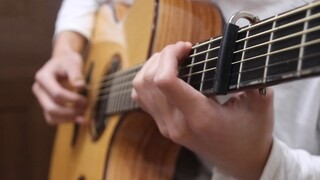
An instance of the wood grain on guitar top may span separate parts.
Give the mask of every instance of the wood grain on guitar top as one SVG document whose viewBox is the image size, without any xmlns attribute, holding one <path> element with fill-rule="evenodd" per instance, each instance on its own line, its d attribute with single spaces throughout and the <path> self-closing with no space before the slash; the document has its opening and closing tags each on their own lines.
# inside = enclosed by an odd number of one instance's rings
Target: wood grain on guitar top
<svg viewBox="0 0 320 180">
<path fill-rule="evenodd" d="M 89 103 L 86 113 L 87 125 L 80 126 L 73 146 L 71 141 L 74 137 L 74 124 L 64 124 L 59 126 L 56 137 L 55 146 L 52 156 L 51 169 L 49 178 L 61 180 L 85 179 L 94 180 L 98 179 L 123 180 L 128 179 L 132 180 L 139 179 L 174 179 L 176 161 L 181 147 L 162 137 L 151 117 L 141 111 L 134 111 L 109 117 L 106 121 L 106 126 L 103 132 L 98 138 L 94 138 L 95 133 L 93 117 L 96 112 L 95 107 L 98 96 L 99 85 L 103 77 L 111 68 L 112 60 L 116 55 L 123 69 L 142 63 L 155 52 L 159 51 L 166 45 L 180 41 L 189 41 L 195 43 L 220 34 L 222 21 L 219 10 L 210 4 L 199 1 L 179 0 L 136 0 L 132 7 L 125 4 L 116 4 L 112 7 L 108 5 L 102 6 L 97 13 L 96 21 L 88 57 L 86 63 L 85 71 L 90 78 L 88 95 Z M 88 74 L 90 65 L 94 65 L 92 71 Z"/>
</svg>

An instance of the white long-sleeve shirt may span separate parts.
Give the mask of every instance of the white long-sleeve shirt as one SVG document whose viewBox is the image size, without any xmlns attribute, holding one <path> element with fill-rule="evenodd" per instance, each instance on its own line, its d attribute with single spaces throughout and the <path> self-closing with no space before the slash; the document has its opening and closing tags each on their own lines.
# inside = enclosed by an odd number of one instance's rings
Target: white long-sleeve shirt
<svg viewBox="0 0 320 180">
<path fill-rule="evenodd" d="M 292 180 L 309 179 L 320 179 L 320 84 L 320 78 L 313 78 L 274 86 L 275 94 L 275 117 L 274 140 L 272 150 L 262 175 L 261 180 L 278 179 L 288 179 Z M 65 0 L 60 11 L 56 24 L 56 34 L 60 32 L 69 30 L 78 32 L 90 39 L 91 31 L 93 25 L 94 13 L 104 0 Z M 224 17 L 228 18 L 234 13 L 240 10 L 244 10 L 249 11 L 263 19 L 276 14 L 283 12 L 312 1 L 313 0 L 210 0 L 220 7 Z M 213 179 L 233 179 L 215 170 Z M 134 0 L 127 0 L 129 4 Z"/>
</svg>

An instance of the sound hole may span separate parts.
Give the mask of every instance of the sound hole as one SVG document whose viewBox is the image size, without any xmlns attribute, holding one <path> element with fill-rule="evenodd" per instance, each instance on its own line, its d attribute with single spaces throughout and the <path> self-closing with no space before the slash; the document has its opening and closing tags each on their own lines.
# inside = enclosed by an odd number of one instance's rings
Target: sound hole
<svg viewBox="0 0 320 180">
<path fill-rule="evenodd" d="M 111 61 L 111 66 L 106 72 L 100 83 L 100 87 L 99 89 L 97 101 L 94 109 L 93 116 L 93 122 L 92 120 L 93 126 L 93 139 L 96 140 L 100 137 L 104 130 L 108 122 L 108 117 L 106 113 L 106 111 L 108 103 L 108 88 L 110 88 L 110 78 L 108 78 L 108 74 L 109 75 L 116 72 L 117 71 L 121 68 L 121 59 L 119 55 L 114 55 Z"/>
</svg>

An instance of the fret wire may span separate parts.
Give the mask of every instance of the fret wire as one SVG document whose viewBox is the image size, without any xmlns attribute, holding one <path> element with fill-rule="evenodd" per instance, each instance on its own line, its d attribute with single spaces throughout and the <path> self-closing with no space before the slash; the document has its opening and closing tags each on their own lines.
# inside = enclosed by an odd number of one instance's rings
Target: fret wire
<svg viewBox="0 0 320 180">
<path fill-rule="evenodd" d="M 306 5 L 301 7 L 294 10 L 289 11 L 285 13 L 281 14 L 275 16 L 260 22 L 251 26 L 249 26 L 242 28 L 239 32 L 239 33 L 245 31 L 255 28 L 273 21 L 275 21 L 287 16 L 297 13 L 302 12 L 304 10 L 310 9 L 319 5 L 320 5 L 320 1 L 318 2 L 308 3 L 310 4 Z M 222 39 L 222 37 L 221 36 L 216 38 L 212 41 L 208 41 L 201 43 L 198 44 L 192 47 L 192 49 L 199 47 L 203 45 L 205 45 L 212 42 Z M 245 40 L 243 39 L 242 39 L 243 41 Z"/>
<path fill-rule="evenodd" d="M 320 43 L 320 39 L 315 39 L 317 40 L 310 41 L 306 43 L 298 45 L 293 46 L 286 48 L 282 48 L 284 49 L 279 50 L 264 54 L 252 57 L 245 59 L 244 60 L 244 61 L 248 61 L 262 57 L 265 57 L 266 56 L 275 54 L 288 51 L 291 50 L 302 47 L 303 46 L 307 46 L 312 45 L 318 43 Z M 231 64 L 236 64 L 240 62 L 238 61 Z"/>
<path fill-rule="evenodd" d="M 292 34 L 279 38 L 275 39 L 272 41 L 265 42 L 257 45 L 242 49 L 242 50 L 235 51 L 234 54 L 240 53 L 246 51 L 246 50 L 250 50 L 256 48 L 266 45 L 270 44 L 271 43 L 277 42 L 291 38 L 297 36 L 312 32 L 320 29 L 319 25 L 318 27 L 311 28 L 305 31 L 303 31 Z M 193 66 L 193 64 L 190 64 L 186 66 L 182 66 L 179 68 L 185 68 Z M 208 60 L 204 60 L 196 63 L 195 65 L 203 63 L 207 61 Z M 200 55 L 207 52 L 208 50 L 196 54 L 199 55 Z M 219 57 L 215 57 L 211 59 L 216 59 Z M 213 48 L 210 50 L 214 50 L 217 48 Z M 274 33 L 273 31 L 272 33 Z"/>
<path fill-rule="evenodd" d="M 303 31 L 286 36 L 269 41 L 255 46 L 252 46 L 248 48 L 244 48 L 244 50 L 242 51 L 236 51 L 235 54 L 238 53 L 243 52 L 247 50 L 251 50 L 258 47 L 265 45 L 268 45 L 277 42 L 281 41 L 294 37 L 305 34 L 310 33 L 315 31 L 320 30 L 320 26 L 312 28 L 311 28 L 305 31 Z M 202 60 L 204 61 L 199 61 L 199 62 L 192 64 L 188 64 L 190 65 L 180 67 L 181 69 L 193 66 L 193 65 L 197 65 L 211 60 L 215 60 L 219 57 L 213 57 L 215 58 L 207 59 Z M 256 56 L 251 58 L 255 59 L 253 58 L 258 58 L 258 56 Z M 241 61 L 235 61 L 237 62 L 232 62 L 234 63 L 238 63 Z"/>
<path fill-rule="evenodd" d="M 274 63 L 268 65 L 268 68 L 271 67 L 279 65 L 288 63 L 298 61 L 301 59 L 298 57 L 296 58 L 292 58 L 288 60 Z M 252 71 L 264 68 L 264 66 L 259 66 L 261 67 L 258 67 L 250 69 L 247 70 L 242 72 L 242 73 L 246 73 Z M 307 56 L 304 57 L 306 58 L 310 58 L 320 56 L 320 52 L 318 53 L 311 54 Z M 230 76 L 236 74 L 238 73 L 233 73 L 231 74 L 230 75 Z M 269 77 L 271 76 L 266 76 Z"/>
<path fill-rule="evenodd" d="M 306 17 L 289 23 L 287 24 L 281 25 L 283 26 L 276 27 L 260 33 L 250 36 L 247 38 L 240 39 L 235 42 L 241 42 L 245 40 L 255 38 L 260 36 L 266 34 L 280 30 L 281 30 L 288 27 L 299 24 L 299 23 L 303 23 L 307 21 L 313 20 L 320 17 L 320 14 L 314 14 L 316 15 L 308 16 Z M 254 29 L 252 28 L 248 29 L 250 30 Z M 239 34 L 241 31 L 240 29 Z M 248 26 L 251 27 L 253 26 Z"/>
<path fill-rule="evenodd" d="M 183 76 L 179 76 L 179 78 L 189 77 L 190 76 L 197 75 L 201 73 L 205 73 L 211 71 L 216 70 L 216 67 L 208 69 L 207 69 L 203 71 L 198 71 L 194 73 L 188 74 Z"/>
<path fill-rule="evenodd" d="M 306 43 L 305 43 L 302 45 L 298 45 L 287 48 L 280 50 L 269 53 L 264 54 L 259 56 L 257 56 L 243 60 L 245 62 L 250 61 L 256 58 L 264 57 L 270 55 L 276 54 L 279 53 L 284 52 L 298 48 L 300 48 L 302 46 L 307 46 L 315 44 L 320 43 L 320 39 L 312 41 L 310 41 Z M 192 74 L 189 74 L 190 76 L 195 75 L 203 72 L 200 71 L 198 72 L 196 72 Z M 241 61 L 237 61 L 232 63 L 233 65 L 238 63 Z M 214 68 L 213 68 L 207 70 L 212 70 L 216 69 L 216 67 Z M 186 77 L 189 75 L 186 75 L 182 77 Z M 266 66 L 261 66 L 264 67 Z"/>
<path fill-rule="evenodd" d="M 191 66 L 189 70 L 189 73 L 187 74 L 192 74 L 192 70 L 194 66 Z M 188 76 L 187 83 L 190 84 L 191 78 L 191 76 Z M 195 58 L 196 57 L 192 57 L 191 62 L 191 64 L 194 64 Z M 197 48 L 195 48 L 194 51 L 195 54 L 197 52 Z"/>
<path fill-rule="evenodd" d="M 317 14 L 310 16 L 293 22 L 280 26 L 275 29 L 271 29 L 267 31 L 265 31 L 261 33 L 257 34 L 241 39 L 237 40 L 237 42 L 239 42 L 244 41 L 249 39 L 254 38 L 261 35 L 282 29 L 290 26 L 305 22 L 305 21 L 309 21 L 314 19 L 320 17 L 320 14 Z M 280 15 L 275 15 L 274 18 L 263 21 L 260 23 L 255 24 L 247 27 L 240 30 L 239 33 L 244 31 L 247 30 L 252 30 L 253 28 L 261 26 L 262 25 L 267 23 L 265 22 L 271 22 L 271 20 L 277 20 L 286 16 Z M 212 42 L 214 41 L 209 41 L 202 44 L 200 44 L 194 47 L 198 47 L 202 45 L 209 44 L 207 43 Z M 191 55 L 193 56 L 200 55 L 204 53 L 206 53 L 206 51 L 195 54 Z M 214 40 L 218 40 L 223 37 L 220 37 Z M 305 8 L 303 10 L 307 9 L 309 8 Z M 220 46 L 216 47 L 219 48 Z M 291 14 L 286 14 L 289 15 Z M 297 12 L 299 12 L 298 10 Z"/>
<path fill-rule="evenodd" d="M 301 23 L 306 23 L 304 22 L 309 21 L 320 17 L 320 14 L 314 14 L 316 15 L 309 16 L 305 18 L 289 23 L 278 27 L 274 28 L 268 30 L 251 36 L 249 36 L 245 38 L 237 40 L 236 43 L 238 43 L 255 38 L 268 33 L 274 33 L 276 31 L 281 30 L 288 27 Z M 211 51 L 216 50 L 220 48 L 220 46 L 216 46 L 218 47 L 212 48 L 212 49 L 199 52 L 198 52 L 195 54 L 190 55 L 190 57 L 194 57 L 208 52 L 206 51 Z M 249 26 L 248 31 L 252 30 L 253 28 L 251 27 L 257 27 L 253 25 L 251 26 Z M 236 51 L 235 53 L 241 52 L 244 50 L 238 50 L 240 51 Z M 240 29 L 239 33 L 244 31 L 242 31 Z M 276 15 L 275 17 L 277 17 Z M 198 47 L 200 47 L 199 45 Z"/>
<path fill-rule="evenodd" d="M 206 53 L 216 50 L 217 50 L 221 47 L 219 46 L 215 47 L 214 48 L 205 50 L 191 55 L 188 57 L 194 57 L 205 54 Z"/>
<path fill-rule="evenodd" d="M 215 58 L 205 59 L 200 61 L 192 64 L 190 64 L 186 66 L 182 66 L 181 65 L 180 70 L 183 69 L 193 66 L 198 65 L 209 62 L 209 61 L 213 61 L 218 59 L 218 57 L 213 57 Z"/>
<path fill-rule="evenodd" d="M 222 38 L 220 35 L 219 37 L 213 38 L 212 38 L 208 41 L 203 42 L 199 42 L 195 45 L 191 48 L 194 49 L 195 49 L 202 46 L 206 45 L 210 43 L 212 43 L 216 41 L 223 39 Z"/>
<path fill-rule="evenodd" d="M 303 35 L 309 33 L 319 30 L 320 30 L 320 26 L 316 27 L 314 27 L 304 31 L 301 31 L 296 33 L 281 37 L 282 38 L 273 39 L 275 40 L 265 42 L 257 45 L 253 46 L 240 50 L 234 52 L 235 54 L 245 51 L 254 49 L 262 46 L 271 44 L 277 42 L 289 39 L 293 37 L 300 36 L 298 35 Z M 273 31 L 272 33 L 274 33 Z"/>
<path fill-rule="evenodd" d="M 313 40 L 315 41 L 311 41 L 307 43 L 305 43 L 301 45 L 294 46 L 280 50 L 269 53 L 263 55 L 252 57 L 248 59 L 240 60 L 242 61 L 238 61 L 231 63 L 234 64 L 239 63 L 251 60 L 257 58 L 267 56 L 269 56 L 273 54 L 282 52 L 294 49 L 294 48 L 298 48 L 304 46 L 306 46 L 311 43 L 312 44 L 314 44 L 320 41 L 318 40 Z M 180 77 L 189 77 L 193 75 L 202 73 L 214 70 L 217 68 L 211 68 L 204 71 L 201 71 L 197 72 L 182 76 Z M 118 83 L 112 86 L 116 87 L 119 86 L 123 86 L 123 83 Z M 109 88 L 104 88 L 103 92 L 104 91 L 108 89 Z M 124 82 L 127 83 L 131 83 L 131 81 L 127 81 L 129 82 Z M 136 74 L 130 74 L 131 76 Z"/>
<path fill-rule="evenodd" d="M 128 90 L 124 91 L 118 92 L 114 94 L 112 93 L 108 95 L 101 96 L 100 98 L 103 100 L 109 99 L 107 98 L 113 96 L 118 96 L 120 94 L 127 94 L 131 93 L 131 90 Z M 268 76 L 268 78 L 280 77 L 284 77 L 282 76 L 287 75 L 283 78 L 288 78 L 292 76 L 297 76 L 290 72 L 286 72 L 286 73 L 277 74 L 277 75 Z M 243 81 L 239 83 L 236 84 L 236 86 L 240 86 L 241 88 L 241 84 L 247 84 L 251 82 L 261 82 L 265 83 L 267 82 L 263 82 L 263 78 L 258 78 L 253 80 L 247 81 Z M 207 82 L 215 79 L 213 78 L 209 79 L 207 79 L 202 81 L 194 82 L 197 83 L 202 83 Z M 303 70 L 299 73 L 310 70 L 308 69 L 304 69 L 306 70 Z M 320 53 L 318 53 L 316 54 L 311 55 L 314 56 L 320 55 Z M 274 64 L 273 64 L 269 66 L 276 65 Z M 208 90 L 210 89 L 206 89 L 204 91 Z M 235 85 L 230 85 L 233 86 Z M 278 62 L 277 64 L 279 64 Z"/>
<path fill-rule="evenodd" d="M 301 12 L 305 10 L 310 9 L 312 8 L 320 5 L 320 1 L 314 1 L 316 2 L 312 2 L 306 5 L 301 7 L 287 12 L 282 14 L 280 14 L 277 16 L 275 16 L 260 22 L 260 23 L 255 24 L 249 27 L 245 27 L 240 30 L 239 32 L 242 32 L 248 30 L 250 28 L 254 28 L 258 26 L 266 24 L 270 22 L 278 20 L 284 17 L 286 17 L 293 14 Z"/>
<path fill-rule="evenodd" d="M 289 72 L 289 73 L 287 72 L 275 75 L 269 76 L 267 77 L 270 79 L 280 78 L 284 80 L 287 79 L 291 78 L 292 77 L 300 77 L 296 74 L 300 73 L 298 74 L 305 74 L 305 75 L 309 74 L 310 70 L 315 69 L 320 72 L 320 68 L 309 68 L 307 69 L 302 70 L 299 72 L 295 72 L 297 73 L 293 74 Z M 240 87 L 242 83 L 243 84 L 246 84 L 246 86 L 248 86 L 247 84 L 252 85 L 261 84 L 262 84 L 263 80 L 262 82 L 261 78 L 257 78 L 257 79 L 250 80 L 241 82 Z M 257 83 L 252 83 L 254 82 L 259 82 Z M 231 87 L 232 86 L 234 85 L 229 86 Z M 228 88 L 230 89 L 232 88 Z M 306 73 L 303 73 L 304 72 Z"/>
<path fill-rule="evenodd" d="M 304 6 L 303 6 L 294 10 L 292 10 L 290 11 L 268 19 L 256 24 L 241 29 L 239 32 L 241 32 L 258 27 L 264 24 L 280 19 L 280 18 L 288 16 L 292 14 L 300 12 L 304 10 L 310 9 L 319 5 L 320 5 L 320 2 L 314 2 Z M 196 48 L 207 44 L 213 42 L 220 40 L 222 38 L 221 36 L 212 40 L 199 43 L 192 47 L 192 49 L 194 49 Z M 120 71 L 118 72 L 117 72 L 107 76 L 107 78 L 112 78 L 113 76 L 117 76 L 127 72 L 125 71 Z M 142 64 L 132 69 L 140 68 L 144 65 Z M 314 18 L 318 17 L 316 14 L 316 17 L 315 16 L 311 16 Z M 243 42 L 246 39 L 242 39 Z M 248 37 L 248 38 L 252 38 L 253 37 Z M 299 21 L 301 21 L 300 19 Z M 284 26 L 286 26 L 285 24 Z M 252 36 L 254 37 L 256 36 Z M 309 19 L 310 21 L 310 18 Z"/>
<path fill-rule="evenodd" d="M 106 78 L 107 81 L 111 79 L 112 77 L 117 76 L 128 73 L 129 72 L 123 71 L 119 71 L 121 72 L 117 72 L 110 75 Z M 218 40 L 222 38 L 220 37 L 213 40 L 212 39 L 209 41 L 203 43 L 199 43 L 195 46 L 192 47 L 193 49 L 201 46 Z M 284 49 L 270 53 L 265 54 L 267 55 L 271 55 L 275 53 L 278 53 L 290 50 L 290 48 L 286 48 Z M 302 44 L 305 46 L 313 44 L 318 42 L 320 41 L 311 41 L 307 43 Z M 304 33 L 297 33 L 294 35 L 302 34 L 306 35 L 306 33 L 313 31 L 310 29 L 307 31 L 302 32 Z M 283 16 L 284 18 L 285 16 L 290 14 L 283 14 L 283 15 L 276 17 L 276 16 L 272 19 L 278 19 Z M 317 16 L 310 16 L 307 20 L 313 19 L 319 17 L 319 15 L 315 15 Z M 261 25 L 264 23 L 258 23 L 257 25 L 249 27 L 246 29 L 250 29 L 259 25 Z M 283 38 L 278 38 L 277 42 L 278 41 L 285 39 L 285 37 L 281 37 Z M 292 23 L 290 23 L 283 26 L 289 26 L 294 24 Z M 253 59 L 253 57 L 249 58 L 244 61 L 248 61 Z M 292 48 L 294 48 L 302 47 L 302 45 L 300 46 L 295 46 Z M 313 7 L 319 4 L 318 2 L 318 4 L 314 4 L 310 7 Z M 141 64 L 137 69 L 139 69 L 143 66 Z M 312 28 L 314 29 L 312 30 L 319 29 L 319 27 L 317 28 Z M 245 29 L 245 28 L 239 31 L 240 32 L 245 30 Z M 277 29 L 273 29 L 273 31 L 275 31 L 279 29 L 279 28 Z M 133 71 L 137 68 L 132 68 L 134 69 L 129 71 Z M 260 56 L 256 56 L 255 58 L 262 57 Z M 276 41 L 271 41 L 273 42 L 269 42 L 270 44 Z M 215 69 L 216 68 L 211 68 L 211 70 Z M 298 20 L 302 22 L 304 19 L 302 20 Z M 195 57 L 198 54 L 194 54 Z M 205 62 L 209 61 L 207 60 L 203 61 Z M 309 9 L 307 8 L 305 7 L 305 9 Z M 270 19 L 267 21 L 271 21 Z M 248 49 L 244 49 L 244 51 L 246 50 Z M 262 21 L 265 23 L 267 22 Z M 280 26 L 283 28 L 285 27 Z M 301 11 L 303 10 L 301 9 L 300 9 Z M 258 34 L 254 35 L 257 36 L 257 35 Z M 207 49 L 206 53 L 208 51 Z M 199 62 L 196 63 L 199 64 Z M 291 34 L 290 36 L 292 36 Z M 248 38 L 247 36 L 246 38 Z M 216 49 L 218 49 L 217 47 Z M 190 75 L 192 75 L 191 73 Z M 288 39 L 288 36 L 287 37 Z"/>
<path fill-rule="evenodd" d="M 243 62 L 246 52 L 244 51 L 241 56 L 240 64 L 239 71 L 240 73 L 242 70 L 243 66 Z M 241 73 L 238 74 L 238 78 L 237 82 L 240 83 L 241 79 Z M 243 45 L 244 49 L 248 46 L 247 45 L 248 41 L 246 40 L 244 43 L 244 47 Z M 249 35 L 250 30 L 249 29 L 246 33 L 246 37 L 250 36 Z M 238 87 L 237 87 L 238 89 L 240 88 Z M 235 52 L 234 54 L 236 54 Z"/>
<path fill-rule="evenodd" d="M 124 90 L 116 92 L 103 94 L 104 95 L 100 96 L 98 97 L 104 100 L 104 99 L 108 99 L 108 97 L 118 96 L 120 94 L 130 94 L 132 89 L 128 89 Z M 298 61 L 299 58 L 293 58 L 287 61 L 278 62 L 278 63 L 269 64 L 268 67 L 270 67 L 282 64 L 289 62 Z M 263 82 L 263 78 L 258 78 L 253 80 L 247 81 L 243 81 L 239 83 L 236 84 L 237 86 L 251 81 L 255 81 L 262 80 L 258 82 Z M 202 83 L 216 79 L 214 77 L 212 78 L 200 81 L 194 82 L 197 83 Z M 320 56 L 320 52 L 318 53 L 317 53 L 306 56 L 308 58 L 313 57 Z M 255 68 L 248 70 L 242 71 L 241 73 L 249 72 L 249 71 L 258 69 L 259 68 L 264 68 L 264 66 L 260 66 L 262 67 Z M 279 75 L 280 74 L 277 75 L 268 76 L 268 78 L 280 76 Z M 280 75 L 286 74 L 290 74 L 286 72 L 281 74 Z M 309 69 L 305 69 L 300 72 L 306 71 Z M 232 73 L 235 74 L 237 73 Z M 230 75 L 232 75 L 231 73 Z"/>
<path fill-rule="evenodd" d="M 264 69 L 263 82 L 266 82 L 266 77 L 268 72 L 268 68 L 270 57 L 270 56 L 269 54 L 266 58 L 265 67 Z M 273 40 L 274 36 L 274 32 L 271 32 L 269 42 L 275 41 Z M 269 43 L 268 45 L 268 49 L 267 53 L 270 53 L 272 48 L 272 43 Z M 272 28 L 274 29 L 276 26 L 276 22 L 278 21 L 273 21 Z M 278 38 L 277 41 L 281 41 L 280 40 L 278 40 L 282 38 Z"/>
<path fill-rule="evenodd" d="M 205 80 L 204 79 L 205 73 L 203 72 L 202 74 L 201 81 Z M 202 91 L 203 87 L 203 83 L 201 83 L 200 86 L 200 91 Z M 209 51 L 207 51 L 205 59 L 208 59 Z M 203 69 L 206 70 L 207 63 L 204 63 Z M 208 47 L 209 50 L 211 48 L 211 44 L 209 44 Z"/>
<path fill-rule="evenodd" d="M 230 74 L 230 75 L 234 75 L 240 73 L 246 73 L 248 72 L 257 70 L 266 68 L 266 67 L 268 68 L 274 66 L 280 65 L 282 64 L 286 64 L 292 62 L 298 61 L 299 60 L 299 56 L 298 58 L 293 58 L 283 61 L 277 62 L 263 66 L 259 66 L 254 68 L 248 69 L 244 71 L 240 72 L 238 72 Z"/>
<path fill-rule="evenodd" d="M 300 50 L 299 55 L 299 59 L 297 67 L 297 71 L 300 72 L 302 67 L 302 61 L 304 53 L 304 47 L 301 47 Z M 306 42 L 306 34 L 303 34 L 301 40 L 301 44 L 302 44 Z M 304 24 L 303 30 L 306 30 L 309 26 L 309 21 L 306 21 Z M 310 16 L 311 12 L 311 9 L 308 9 L 306 13 L 306 17 Z M 302 74 L 298 74 L 299 77 Z"/>
</svg>

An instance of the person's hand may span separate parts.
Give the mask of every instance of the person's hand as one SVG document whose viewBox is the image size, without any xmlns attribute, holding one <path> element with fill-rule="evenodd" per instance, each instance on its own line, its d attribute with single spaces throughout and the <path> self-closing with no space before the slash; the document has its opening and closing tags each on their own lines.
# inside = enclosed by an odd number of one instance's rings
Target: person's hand
<svg viewBox="0 0 320 180">
<path fill-rule="evenodd" d="M 188 148 L 210 161 L 218 168 L 226 173 L 239 178 L 248 179 L 259 179 L 269 155 L 272 145 L 273 118 L 273 94 L 272 89 L 267 89 L 267 96 L 261 96 L 257 90 L 249 90 L 239 93 L 233 94 L 231 98 L 223 104 L 219 104 L 214 97 L 210 98 L 205 96 L 177 77 L 179 63 L 189 52 L 191 48 L 191 43 L 180 42 L 176 44 L 167 46 L 163 51 L 152 56 L 146 63 L 134 79 L 133 84 L 132 98 L 139 104 L 141 108 L 150 114 L 154 119 L 161 133 L 175 142 Z"/>
<path fill-rule="evenodd" d="M 83 63 L 81 55 L 75 52 L 70 52 L 57 55 L 51 58 L 36 74 L 34 83 L 32 89 L 40 104 L 43 109 L 45 118 L 48 123 L 53 124 L 72 121 L 79 123 L 83 123 L 84 119 L 83 115 L 86 105 L 86 98 L 77 92 L 85 88 L 85 83 L 83 75 L 82 70 Z"/>
</svg>

